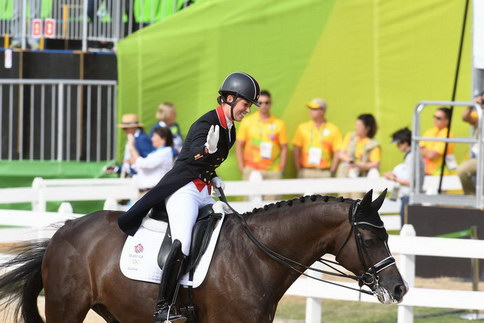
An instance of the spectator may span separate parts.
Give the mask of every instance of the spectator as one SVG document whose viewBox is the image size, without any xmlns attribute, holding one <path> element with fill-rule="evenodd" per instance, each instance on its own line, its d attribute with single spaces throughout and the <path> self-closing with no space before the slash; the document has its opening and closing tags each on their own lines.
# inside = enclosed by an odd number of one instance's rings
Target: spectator
<svg viewBox="0 0 484 323">
<path fill-rule="evenodd" d="M 420 152 L 424 158 L 425 166 L 425 175 L 439 175 L 443 161 L 443 158 L 445 146 L 445 142 L 427 141 L 422 141 L 420 144 Z M 423 137 L 428 137 L 447 138 L 448 125 L 450 120 L 451 110 L 446 107 L 439 107 L 434 113 L 434 127 L 426 131 L 423 135 Z M 449 143 L 446 158 L 446 168 L 443 174 L 450 174 L 450 170 L 454 170 L 458 167 L 453 154 L 454 150 L 454 143 Z M 450 132 L 449 137 L 453 137 L 452 131 Z"/>
<path fill-rule="evenodd" d="M 378 172 L 381 159 L 381 148 L 379 144 L 374 138 L 377 131 L 377 124 L 375 119 L 372 114 L 362 114 L 358 116 L 355 126 L 355 131 L 347 134 L 343 141 L 342 148 L 339 154 L 339 159 L 343 162 L 338 171 L 338 177 L 360 177 L 367 176 L 372 169 Z"/>
<path fill-rule="evenodd" d="M 156 128 L 165 127 L 169 128 L 172 133 L 173 137 L 174 147 L 176 149 L 175 156 L 180 152 L 183 145 L 183 136 L 182 138 L 180 127 L 176 121 L 176 110 L 174 104 L 169 102 L 165 102 L 159 105 L 156 113 L 156 117 L 159 121 L 154 125 L 152 127 L 150 131 L 150 137 Z"/>
<path fill-rule="evenodd" d="M 27 1 L 27 8 L 23 8 L 23 1 L 19 0 L 12 1 L 13 2 L 12 33 L 13 34 L 11 46 L 13 48 L 20 48 L 22 45 L 22 38 L 27 35 L 31 35 L 31 25 L 29 25 L 27 19 L 27 24 L 25 27 L 25 36 L 23 33 L 22 22 L 22 18 L 25 14 L 30 20 L 40 18 L 41 6 L 41 0 L 33 0 Z M 39 49 L 39 39 L 28 37 L 27 42 L 28 46 L 33 50 Z"/>
<path fill-rule="evenodd" d="M 309 108 L 311 120 L 300 124 L 292 141 L 294 148 L 294 161 L 299 178 L 321 178 L 330 177 L 335 170 L 337 165 L 332 162 L 341 143 L 341 133 L 338 127 L 326 120 L 325 116 L 327 109 L 326 102 L 320 98 L 316 98 L 305 105 Z"/>
<path fill-rule="evenodd" d="M 136 147 L 135 138 L 133 134 L 128 134 L 128 144 L 131 158 L 130 158 L 129 162 L 137 173 L 134 177 L 135 177 L 140 193 L 140 197 L 156 185 L 159 181 L 173 166 L 174 161 L 172 151 L 173 141 L 173 137 L 170 130 L 167 128 L 156 128 L 151 138 L 151 141 L 155 150 L 150 153 L 145 157 L 142 157 Z"/>
<path fill-rule="evenodd" d="M 411 146 L 411 132 L 408 128 L 404 128 L 397 131 L 392 134 L 392 143 L 396 143 L 398 149 L 404 153 L 404 162 L 399 164 L 393 168 L 393 171 L 385 173 L 384 176 L 386 179 L 394 181 L 395 185 L 390 194 L 390 198 L 395 194 L 394 198 L 399 198 L 401 202 L 400 214 L 401 220 L 401 225 L 405 224 L 404 217 L 406 210 L 406 206 L 409 202 L 411 179 L 412 174 L 414 174 L 413 169 Z M 421 156 L 419 154 L 420 162 L 419 160 L 420 170 L 420 183 L 423 184 L 424 174 L 424 164 Z"/>
<path fill-rule="evenodd" d="M 263 90 L 260 95 L 258 101 L 260 109 L 250 116 L 246 117 L 241 123 L 237 136 L 236 152 L 238 165 L 243 175 L 243 180 L 248 180 L 252 171 L 259 171 L 264 179 L 281 179 L 284 171 L 287 158 L 287 145 L 286 126 L 284 121 L 272 115 L 271 112 L 272 102 L 270 92 Z M 280 196 L 263 196 L 267 200 L 273 200 L 280 199 Z"/>
<path fill-rule="evenodd" d="M 476 191 L 475 186 L 475 179 L 477 168 L 477 161 L 478 145 L 477 143 L 472 146 L 471 151 L 471 158 L 465 161 L 460 164 L 457 170 L 463 189 L 465 195 L 475 195 Z M 462 120 L 472 125 L 473 130 L 472 133 L 473 137 L 477 137 L 478 125 L 477 126 L 478 116 L 476 111 L 474 111 L 474 106 L 469 106 L 464 112 L 462 116 Z M 473 102 L 478 103 L 484 110 L 484 91 L 483 91 L 473 99 Z"/>
<path fill-rule="evenodd" d="M 122 116 L 122 122 L 118 126 L 123 129 L 123 130 L 127 136 L 131 135 L 134 137 L 135 145 L 136 149 L 141 157 L 146 157 L 153 149 L 150 138 L 145 134 L 141 124 L 136 114 L 126 114 Z M 129 163 L 131 156 L 129 146 L 129 139 L 126 143 L 123 158 L 123 163 L 120 169 L 116 166 L 112 165 L 107 167 L 106 170 L 107 173 L 120 173 L 121 177 L 131 177 L 136 174 L 136 172 Z"/>
</svg>

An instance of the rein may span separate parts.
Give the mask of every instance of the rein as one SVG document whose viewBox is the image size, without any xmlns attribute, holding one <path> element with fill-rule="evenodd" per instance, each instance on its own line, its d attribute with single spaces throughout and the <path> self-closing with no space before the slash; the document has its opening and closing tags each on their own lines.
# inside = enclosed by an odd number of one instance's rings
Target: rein
<svg viewBox="0 0 484 323">
<path fill-rule="evenodd" d="M 378 283 L 377 273 L 395 263 L 395 261 L 392 257 L 388 257 L 376 264 L 370 268 L 366 267 L 366 262 L 365 262 L 360 249 L 361 243 L 358 242 L 362 238 L 357 239 L 358 229 L 354 227 L 358 223 L 352 220 L 351 223 L 352 229 L 345 242 L 337 253 L 339 254 L 355 231 L 355 238 L 357 241 L 358 251 L 361 260 L 364 267 L 368 268 L 363 275 L 359 276 L 351 275 L 346 274 L 329 264 L 341 265 L 337 262 L 326 260 L 322 258 L 318 259 L 317 261 L 325 265 L 338 272 L 338 273 L 331 272 L 305 265 L 284 256 L 267 247 L 256 238 L 251 231 L 244 217 L 234 209 L 228 202 L 222 189 L 218 188 L 220 195 L 220 200 L 227 204 L 240 221 L 244 231 L 250 240 L 264 253 L 272 259 L 284 265 L 299 274 L 315 280 L 334 285 L 348 289 L 353 290 L 370 295 L 374 295 L 374 292 L 361 289 L 362 285 L 369 285 L 373 283 Z M 306 270 L 310 270 L 321 273 L 351 279 L 359 282 L 360 289 L 358 289 L 316 277 L 305 273 Z M 355 201 L 350 209 L 351 220 L 355 219 L 356 213 L 360 200 Z M 393 263 L 387 264 L 388 258 L 393 259 Z M 366 280 L 369 277 L 373 278 L 369 284 Z M 293 266 L 304 268 L 302 271 Z"/>
</svg>

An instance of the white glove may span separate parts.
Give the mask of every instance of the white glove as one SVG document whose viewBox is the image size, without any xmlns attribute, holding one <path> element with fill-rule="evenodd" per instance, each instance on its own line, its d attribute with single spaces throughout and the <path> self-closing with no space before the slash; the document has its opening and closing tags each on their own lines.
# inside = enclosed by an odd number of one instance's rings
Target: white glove
<svg viewBox="0 0 484 323">
<path fill-rule="evenodd" d="M 205 144 L 205 146 L 210 154 L 214 154 L 217 150 L 217 146 L 219 139 L 219 127 L 217 124 L 216 126 L 212 125 L 209 130 L 209 131 L 207 135 L 207 141 Z"/>
<path fill-rule="evenodd" d="M 223 181 L 222 181 L 220 177 L 215 177 L 211 179 L 211 183 L 213 188 L 213 195 L 216 197 L 220 197 L 221 195 L 219 190 L 218 189 L 218 188 L 222 188 L 223 191 L 225 189 L 225 185 Z"/>
<path fill-rule="evenodd" d="M 216 201 L 212 206 L 214 213 L 222 214 L 224 215 L 231 212 L 231 210 L 229 206 L 225 203 L 221 201 Z"/>
</svg>

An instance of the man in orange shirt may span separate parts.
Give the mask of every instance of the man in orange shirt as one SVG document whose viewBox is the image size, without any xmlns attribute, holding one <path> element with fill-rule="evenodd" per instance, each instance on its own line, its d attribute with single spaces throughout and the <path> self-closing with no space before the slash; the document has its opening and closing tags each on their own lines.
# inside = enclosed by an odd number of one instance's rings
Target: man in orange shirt
<svg viewBox="0 0 484 323">
<path fill-rule="evenodd" d="M 238 166 L 242 173 L 244 180 L 248 180 L 252 171 L 259 171 L 264 179 L 281 179 L 284 171 L 287 158 L 287 143 L 286 126 L 284 121 L 272 115 L 271 110 L 272 104 L 271 95 L 267 90 L 262 90 L 258 100 L 260 109 L 253 114 L 247 117 L 241 122 L 237 135 L 236 151 Z M 264 199 L 277 199 L 277 196 L 265 196 Z"/>
<path fill-rule="evenodd" d="M 335 171 L 336 165 L 332 162 L 336 152 L 340 149 L 342 138 L 339 128 L 326 120 L 325 116 L 327 109 L 326 102 L 320 98 L 315 98 L 306 105 L 310 110 L 311 120 L 300 124 L 292 141 L 294 148 L 294 160 L 298 175 L 298 178 L 319 178 L 330 177 Z"/>
</svg>

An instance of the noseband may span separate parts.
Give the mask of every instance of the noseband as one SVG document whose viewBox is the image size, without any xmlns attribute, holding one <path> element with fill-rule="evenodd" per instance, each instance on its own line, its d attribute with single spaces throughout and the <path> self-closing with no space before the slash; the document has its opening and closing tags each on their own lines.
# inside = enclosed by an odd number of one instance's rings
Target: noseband
<svg viewBox="0 0 484 323">
<path fill-rule="evenodd" d="M 386 240 L 384 243 L 389 255 L 388 257 L 371 266 L 368 265 L 365 256 L 369 257 L 364 247 L 359 227 L 363 225 L 372 227 L 376 230 L 384 230 L 384 225 L 378 225 L 368 222 L 358 222 L 356 217 L 361 200 L 356 200 L 350 208 L 349 215 L 349 220 L 351 225 L 351 229 L 345 241 L 336 255 L 335 259 L 337 259 L 339 255 L 353 234 L 354 235 L 358 254 L 364 273 L 360 276 L 356 276 L 358 282 L 360 287 L 364 285 L 369 286 L 372 290 L 376 290 L 379 286 L 379 273 L 383 270 L 392 265 L 396 265 L 395 260 L 391 255 Z"/>
</svg>

